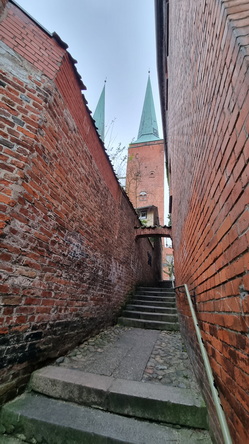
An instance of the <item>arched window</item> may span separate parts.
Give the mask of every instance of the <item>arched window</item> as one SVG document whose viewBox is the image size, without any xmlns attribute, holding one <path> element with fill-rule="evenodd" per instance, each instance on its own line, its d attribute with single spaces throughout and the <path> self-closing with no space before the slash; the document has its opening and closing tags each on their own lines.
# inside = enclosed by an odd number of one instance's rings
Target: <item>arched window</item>
<svg viewBox="0 0 249 444">
<path fill-rule="evenodd" d="M 141 191 L 139 194 L 139 200 L 142 201 L 146 201 L 147 199 L 147 193 L 145 191 Z"/>
<path fill-rule="evenodd" d="M 149 176 L 150 178 L 154 178 L 155 176 L 155 171 L 150 171 Z"/>
</svg>

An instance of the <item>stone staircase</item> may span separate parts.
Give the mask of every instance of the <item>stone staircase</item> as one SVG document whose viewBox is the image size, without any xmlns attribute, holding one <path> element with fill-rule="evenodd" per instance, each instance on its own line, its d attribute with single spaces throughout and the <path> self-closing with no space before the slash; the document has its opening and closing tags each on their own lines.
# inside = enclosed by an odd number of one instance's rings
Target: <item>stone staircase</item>
<svg viewBox="0 0 249 444">
<path fill-rule="evenodd" d="M 119 444 L 211 444 L 211 439 L 207 428 L 207 410 L 199 390 L 141 381 L 143 373 L 158 337 L 162 332 L 156 331 L 161 328 L 173 330 L 178 327 L 174 295 L 170 289 L 139 288 L 131 301 L 127 306 L 121 319 L 121 323 L 128 321 L 129 328 L 117 326 L 110 329 L 110 339 L 106 346 L 97 345 L 93 360 L 91 354 L 84 365 L 79 351 L 81 346 L 77 347 L 70 362 L 64 356 L 58 360 L 61 364 L 47 366 L 33 373 L 28 390 L 21 396 L 3 406 L 0 415 L 0 444 Z M 144 328 L 130 328 L 129 320 Z M 112 329 L 121 331 L 115 340 Z M 172 331 L 168 335 L 180 334 Z M 72 368 L 73 363 L 79 367 Z M 100 340 L 96 339 L 98 345 Z"/>
<path fill-rule="evenodd" d="M 175 293 L 172 288 L 150 287 L 138 287 L 135 293 L 126 306 L 118 320 L 119 324 L 130 327 L 163 330 L 174 331 L 178 331 L 179 329 L 178 317 L 176 307 Z"/>
<path fill-rule="evenodd" d="M 1 428 L 6 432 L 0 444 L 6 444 L 37 443 L 42 444 L 110 444 L 118 443 L 135 444 L 162 444 L 166 443 L 193 444 L 211 444 L 211 439 L 207 431 L 206 408 L 201 398 L 188 390 L 168 387 L 163 391 L 160 385 L 124 380 L 82 372 L 78 370 L 52 366 L 48 366 L 34 373 L 30 385 L 30 391 L 4 406 L 1 413 Z"/>
</svg>

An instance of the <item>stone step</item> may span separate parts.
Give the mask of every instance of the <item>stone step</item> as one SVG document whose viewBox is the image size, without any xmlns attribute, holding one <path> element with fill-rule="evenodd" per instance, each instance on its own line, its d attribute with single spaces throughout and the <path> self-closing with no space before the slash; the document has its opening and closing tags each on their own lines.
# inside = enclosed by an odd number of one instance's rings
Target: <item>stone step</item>
<svg viewBox="0 0 249 444">
<path fill-rule="evenodd" d="M 139 319 L 135 319 L 127 318 L 122 316 L 118 318 L 118 324 L 129 327 L 147 329 L 163 330 L 172 331 L 179 331 L 179 323 L 177 322 L 172 322 L 154 321 Z"/>
<path fill-rule="evenodd" d="M 138 311 L 143 312 L 151 312 L 162 313 L 173 314 L 177 315 L 177 311 L 175 307 L 174 308 L 161 306 L 145 305 L 139 305 L 139 303 L 131 303 L 127 305 L 126 305 L 125 309 L 128 310 Z"/>
<path fill-rule="evenodd" d="M 172 287 L 168 288 L 160 287 L 146 287 L 141 286 L 137 287 L 138 290 L 153 291 L 158 292 L 156 293 L 167 292 L 165 293 L 170 292 L 174 292 L 174 289 Z"/>
<path fill-rule="evenodd" d="M 62 401 L 31 393 L 26 394 L 7 404 L 3 408 L 1 412 L 1 423 L 8 433 L 18 434 L 24 436 L 24 442 L 32 442 L 60 444 L 113 444 L 117 443 L 136 444 L 188 443 L 195 444 L 212 444 L 208 432 L 204 430 L 185 428 L 176 429 L 163 425 L 156 424 L 114 414 L 107 412 Z"/>
<path fill-rule="evenodd" d="M 164 295 L 171 294 L 175 294 L 175 291 L 172 289 L 160 289 L 158 290 L 154 288 L 148 289 L 149 288 L 140 287 L 136 287 L 136 291 L 140 292 L 144 292 L 150 294 L 160 294 Z"/>
<path fill-rule="evenodd" d="M 154 296 L 156 295 L 151 296 L 142 294 L 137 294 L 137 292 L 134 296 L 134 299 L 140 299 L 147 300 L 153 302 L 153 301 L 156 302 L 156 301 L 160 302 L 164 302 L 175 303 L 175 297 L 159 296 L 160 295 Z"/>
<path fill-rule="evenodd" d="M 123 310 L 122 315 L 123 317 L 139 319 L 155 321 L 172 322 L 177 322 L 178 318 L 177 314 L 173 314 L 153 312 L 136 311 L 130 310 L 129 311 L 127 307 L 125 308 L 127 309 Z"/>
<path fill-rule="evenodd" d="M 170 280 L 164 281 L 166 280 L 159 282 L 157 286 L 157 288 L 160 287 L 158 288 L 170 289 L 174 288 L 174 285 L 172 285 L 172 280 Z"/>
<path fill-rule="evenodd" d="M 207 428 L 206 414 L 207 415 L 205 404 L 203 400 L 199 394 L 194 394 L 191 390 L 148 383 L 144 383 L 137 381 L 127 380 L 84 372 L 79 370 L 62 367 L 53 366 L 49 366 L 33 373 L 30 386 L 35 391 L 41 394 L 66 401 L 72 402 L 90 407 L 97 407 L 110 412 L 126 416 L 130 416 L 143 419 L 197 428 Z"/>
<path fill-rule="evenodd" d="M 163 292 L 151 291 L 147 291 L 143 289 L 136 289 L 135 293 L 136 292 L 138 294 L 144 294 L 150 296 L 160 296 L 171 297 L 175 297 L 175 292 Z"/>
<path fill-rule="evenodd" d="M 144 299 L 142 297 L 138 298 L 134 297 L 129 302 L 129 303 L 141 305 L 151 305 L 159 307 L 163 307 L 168 308 L 166 307 L 173 308 L 176 306 L 175 300 L 174 302 L 162 301 L 158 301 L 152 300 L 151 302 L 150 298 Z"/>
</svg>

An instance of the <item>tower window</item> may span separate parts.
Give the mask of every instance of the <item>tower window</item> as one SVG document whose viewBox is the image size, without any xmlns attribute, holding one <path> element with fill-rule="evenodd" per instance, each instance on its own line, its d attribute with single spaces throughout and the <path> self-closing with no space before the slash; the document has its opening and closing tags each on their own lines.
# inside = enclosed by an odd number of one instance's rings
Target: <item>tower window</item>
<svg viewBox="0 0 249 444">
<path fill-rule="evenodd" d="M 147 199 L 147 193 L 145 191 L 141 191 L 139 194 L 139 200 L 142 201 L 146 201 Z"/>
<path fill-rule="evenodd" d="M 155 176 L 155 171 L 150 171 L 149 177 L 152 178 L 156 177 Z"/>
</svg>

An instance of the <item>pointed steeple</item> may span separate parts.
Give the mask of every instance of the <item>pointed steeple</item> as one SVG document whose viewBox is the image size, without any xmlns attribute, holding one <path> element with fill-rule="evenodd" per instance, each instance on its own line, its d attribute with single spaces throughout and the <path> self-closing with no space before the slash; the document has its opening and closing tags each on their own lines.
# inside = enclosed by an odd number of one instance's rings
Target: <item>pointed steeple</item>
<svg viewBox="0 0 249 444">
<path fill-rule="evenodd" d="M 103 88 L 93 116 L 93 118 L 95 121 L 98 132 L 103 142 L 104 142 L 105 130 L 105 88 L 106 80 Z"/>
<path fill-rule="evenodd" d="M 150 78 L 150 72 L 149 74 L 147 84 L 146 92 L 144 101 L 142 113 L 137 140 L 133 143 L 138 143 L 154 141 L 159 140 L 159 136 L 157 123 L 154 104 Z"/>
</svg>

